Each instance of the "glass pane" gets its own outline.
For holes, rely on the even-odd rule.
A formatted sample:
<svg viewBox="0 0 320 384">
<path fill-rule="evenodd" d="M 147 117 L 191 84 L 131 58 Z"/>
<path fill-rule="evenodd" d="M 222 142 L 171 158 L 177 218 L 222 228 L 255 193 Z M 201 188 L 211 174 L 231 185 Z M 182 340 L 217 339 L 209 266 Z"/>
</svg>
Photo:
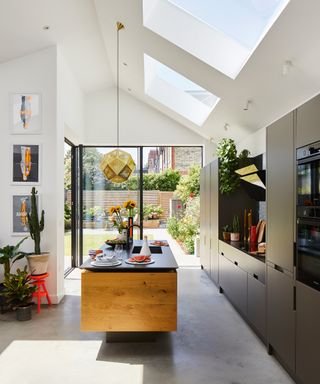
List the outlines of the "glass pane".
<svg viewBox="0 0 320 384">
<path fill-rule="evenodd" d="M 139 222 L 139 182 L 138 178 L 139 172 L 139 165 L 138 161 L 139 149 L 135 147 L 119 149 L 129 153 L 136 165 L 134 172 L 126 182 L 120 184 L 108 181 L 100 169 L 100 164 L 105 154 L 115 150 L 117 148 L 107 147 L 84 147 L 83 152 L 83 256 L 85 261 L 88 256 L 89 249 L 99 249 L 106 241 L 124 236 L 123 225 L 119 225 L 120 221 L 115 221 L 115 216 L 110 211 L 111 207 L 120 205 L 122 222 L 127 222 L 128 212 L 123 206 L 126 201 L 133 200 L 136 204 L 136 208 L 132 211 L 135 222 Z M 134 231 L 135 238 L 140 234 Z"/>
<path fill-rule="evenodd" d="M 143 152 L 143 200 L 144 204 L 143 209 L 143 221 L 144 233 L 152 240 L 159 240 L 170 241 L 175 250 L 175 257 L 177 258 L 179 265 L 197 266 L 199 263 L 199 258 L 188 256 L 194 254 L 194 245 L 195 239 L 199 231 L 200 206 L 199 193 L 200 182 L 199 177 L 202 164 L 202 147 L 144 147 Z"/>
</svg>

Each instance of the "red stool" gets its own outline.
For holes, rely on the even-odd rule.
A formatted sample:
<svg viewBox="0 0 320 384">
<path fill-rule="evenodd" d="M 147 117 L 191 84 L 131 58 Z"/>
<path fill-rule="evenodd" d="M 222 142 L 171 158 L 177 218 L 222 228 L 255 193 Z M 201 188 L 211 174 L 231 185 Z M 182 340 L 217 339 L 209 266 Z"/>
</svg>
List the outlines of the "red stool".
<svg viewBox="0 0 320 384">
<path fill-rule="evenodd" d="M 46 297 L 49 306 L 50 304 L 51 306 L 51 300 L 47 291 L 45 283 L 45 279 L 50 275 L 47 273 L 40 275 L 31 275 L 30 277 L 33 281 L 30 283 L 37 287 L 36 291 L 34 292 L 33 293 L 33 297 L 37 297 L 37 313 L 40 313 L 41 299 L 41 297 Z"/>
</svg>

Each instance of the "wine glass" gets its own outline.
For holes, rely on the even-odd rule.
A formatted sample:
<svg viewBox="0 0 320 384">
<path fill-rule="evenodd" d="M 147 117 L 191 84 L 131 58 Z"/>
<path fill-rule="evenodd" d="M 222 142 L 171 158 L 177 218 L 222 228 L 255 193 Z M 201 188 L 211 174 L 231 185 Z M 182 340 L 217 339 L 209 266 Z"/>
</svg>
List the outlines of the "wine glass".
<svg viewBox="0 0 320 384">
<path fill-rule="evenodd" d="M 123 258 L 123 245 L 121 244 L 116 244 L 114 249 L 116 256 L 118 260 L 122 260 Z"/>
</svg>

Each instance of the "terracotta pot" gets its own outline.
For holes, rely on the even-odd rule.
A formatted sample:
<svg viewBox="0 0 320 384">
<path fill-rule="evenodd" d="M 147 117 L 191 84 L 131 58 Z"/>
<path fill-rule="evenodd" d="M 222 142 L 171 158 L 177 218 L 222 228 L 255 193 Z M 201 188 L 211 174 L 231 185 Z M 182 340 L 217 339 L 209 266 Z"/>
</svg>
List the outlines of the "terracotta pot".
<svg viewBox="0 0 320 384">
<path fill-rule="evenodd" d="M 230 232 L 225 232 L 221 233 L 223 234 L 223 240 L 226 241 L 230 241 Z"/>
<path fill-rule="evenodd" d="M 233 241 L 239 241 L 240 237 L 240 233 L 235 233 L 231 232 L 230 236 L 230 240 Z"/>
<path fill-rule="evenodd" d="M 29 264 L 29 270 L 32 275 L 41 275 L 47 273 L 48 262 L 49 258 L 49 252 L 45 252 L 38 255 L 34 254 L 30 255 L 27 256 L 28 266 Z"/>
</svg>

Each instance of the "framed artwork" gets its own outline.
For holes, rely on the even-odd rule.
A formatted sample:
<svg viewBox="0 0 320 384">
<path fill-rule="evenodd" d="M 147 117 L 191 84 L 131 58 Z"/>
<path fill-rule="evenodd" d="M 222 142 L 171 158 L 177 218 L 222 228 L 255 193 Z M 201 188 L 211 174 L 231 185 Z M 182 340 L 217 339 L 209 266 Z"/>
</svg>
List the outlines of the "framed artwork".
<svg viewBox="0 0 320 384">
<path fill-rule="evenodd" d="M 41 100 L 40 94 L 32 93 L 19 93 L 15 94 L 10 94 L 10 118 L 11 132 L 14 134 L 37 134 L 41 133 L 42 127 Z"/>
<path fill-rule="evenodd" d="M 12 204 L 12 234 L 15 236 L 21 236 L 28 235 L 29 231 L 27 215 L 30 211 L 30 206 L 31 194 L 17 194 L 13 195 Z M 39 203 L 39 195 L 36 196 L 38 209 L 40 210 Z"/>
<path fill-rule="evenodd" d="M 34 144 L 32 145 L 28 144 L 13 144 L 12 151 L 12 183 L 22 185 L 22 184 L 39 185 L 40 183 L 40 144 Z"/>
</svg>

